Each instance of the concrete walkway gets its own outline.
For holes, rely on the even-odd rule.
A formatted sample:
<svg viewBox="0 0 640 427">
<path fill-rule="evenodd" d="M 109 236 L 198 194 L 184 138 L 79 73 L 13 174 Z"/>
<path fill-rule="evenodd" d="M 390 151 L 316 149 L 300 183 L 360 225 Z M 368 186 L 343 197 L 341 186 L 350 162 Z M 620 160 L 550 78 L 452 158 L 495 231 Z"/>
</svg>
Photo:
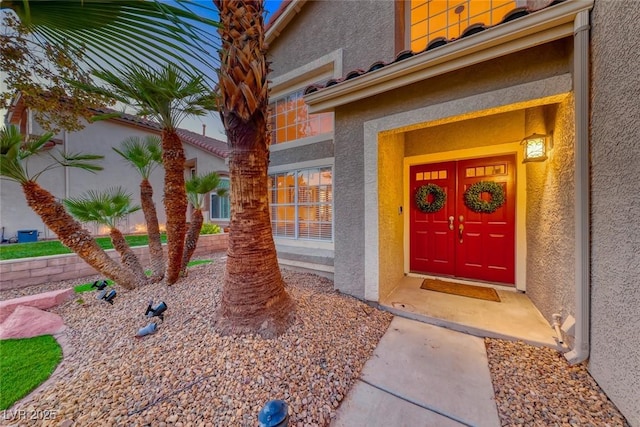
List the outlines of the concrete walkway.
<svg viewBox="0 0 640 427">
<path fill-rule="evenodd" d="M 508 290 L 497 290 L 502 302 L 499 303 L 420 289 L 423 278 L 406 276 L 388 296 L 381 300 L 381 305 L 394 314 L 477 336 L 513 340 L 520 340 L 535 346 L 542 346 L 564 350 L 556 341 L 554 330 L 525 294 Z"/>
<path fill-rule="evenodd" d="M 364 366 L 361 376 L 340 406 L 332 426 L 348 427 L 355 426 L 500 426 L 483 339 L 405 318 L 395 317 L 371 357 Z"/>
</svg>

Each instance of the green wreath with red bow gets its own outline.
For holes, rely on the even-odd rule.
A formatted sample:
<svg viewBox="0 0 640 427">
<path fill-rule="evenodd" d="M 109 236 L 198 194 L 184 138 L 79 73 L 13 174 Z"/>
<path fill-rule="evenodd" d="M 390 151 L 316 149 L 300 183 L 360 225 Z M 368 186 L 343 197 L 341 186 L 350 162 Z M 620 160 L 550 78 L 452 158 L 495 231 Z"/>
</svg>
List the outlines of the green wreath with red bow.
<svg viewBox="0 0 640 427">
<path fill-rule="evenodd" d="M 442 209 L 446 201 L 446 194 L 442 187 L 431 183 L 422 186 L 417 189 L 415 196 L 415 201 L 416 205 L 421 212 L 428 213 L 434 213 Z M 432 201 L 429 203 L 429 195 L 432 195 Z"/>
<path fill-rule="evenodd" d="M 505 203 L 505 196 L 504 191 L 501 185 L 492 181 L 480 181 L 468 187 L 464 194 L 464 204 L 471 210 L 478 213 L 493 213 Z M 491 196 L 491 200 L 487 201 L 481 198 L 482 193 L 487 193 Z"/>
</svg>

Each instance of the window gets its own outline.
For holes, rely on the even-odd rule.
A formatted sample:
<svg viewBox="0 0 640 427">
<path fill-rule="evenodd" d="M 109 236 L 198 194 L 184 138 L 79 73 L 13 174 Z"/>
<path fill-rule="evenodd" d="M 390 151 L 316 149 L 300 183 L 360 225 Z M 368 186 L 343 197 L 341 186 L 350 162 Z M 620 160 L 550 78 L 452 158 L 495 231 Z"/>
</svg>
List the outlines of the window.
<svg viewBox="0 0 640 427">
<path fill-rule="evenodd" d="M 298 239 L 331 241 L 333 228 L 332 213 L 333 194 L 332 183 L 332 168 L 328 167 L 302 169 L 269 175 L 269 191 L 272 227 L 274 236 Z"/>
<path fill-rule="evenodd" d="M 272 136 L 271 144 L 276 144 L 293 141 L 298 139 L 333 132 L 333 113 L 309 114 L 303 99 L 303 89 L 301 89 L 277 98 L 270 105 L 270 109 Z"/>
<path fill-rule="evenodd" d="M 220 197 L 216 194 L 212 192 L 211 195 L 211 203 L 210 216 L 211 220 L 221 220 L 228 221 L 230 217 L 230 207 L 229 196 Z M 221 178 L 220 186 L 228 190 L 230 187 L 228 178 Z"/>
<path fill-rule="evenodd" d="M 488 27 L 500 22 L 508 12 L 517 7 L 517 0 L 410 0 L 410 47 L 415 53 L 424 50 L 430 41 L 440 37 L 451 39 L 459 37 L 465 29 L 474 24 L 481 23 Z"/>
</svg>

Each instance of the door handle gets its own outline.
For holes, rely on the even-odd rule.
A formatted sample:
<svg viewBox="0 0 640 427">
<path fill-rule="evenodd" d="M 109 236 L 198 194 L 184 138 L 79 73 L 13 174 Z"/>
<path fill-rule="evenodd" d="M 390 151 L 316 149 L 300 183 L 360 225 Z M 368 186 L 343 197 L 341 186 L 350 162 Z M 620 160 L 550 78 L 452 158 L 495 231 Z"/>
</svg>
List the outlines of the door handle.
<svg viewBox="0 0 640 427">
<path fill-rule="evenodd" d="M 454 230 L 454 223 L 453 225 L 454 220 L 454 216 L 449 216 L 448 218 L 449 224 L 449 228 L 450 230 Z"/>
<path fill-rule="evenodd" d="M 463 237 L 464 225 L 462 224 L 460 224 L 458 228 L 459 235 L 459 239 L 460 243 L 463 243 Z"/>
</svg>

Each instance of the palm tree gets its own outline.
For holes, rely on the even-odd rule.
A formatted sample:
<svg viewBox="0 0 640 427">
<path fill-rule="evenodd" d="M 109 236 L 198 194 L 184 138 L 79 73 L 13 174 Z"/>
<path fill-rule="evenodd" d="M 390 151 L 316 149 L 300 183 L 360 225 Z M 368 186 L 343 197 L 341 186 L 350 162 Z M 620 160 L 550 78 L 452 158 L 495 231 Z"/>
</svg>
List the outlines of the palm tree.
<svg viewBox="0 0 640 427">
<path fill-rule="evenodd" d="M 268 88 L 267 81 L 268 63 L 265 57 L 264 26 L 263 18 L 264 6 L 262 1 L 213 0 L 220 12 L 222 45 L 219 81 L 222 101 L 220 107 L 231 151 L 229 162 L 231 215 L 228 254 L 219 324 L 225 333 L 259 333 L 264 336 L 272 336 L 282 333 L 288 326 L 292 318 L 293 308 L 292 302 L 285 290 L 277 258 L 271 227 L 267 188 L 267 173 L 269 148 L 268 119 Z"/>
<path fill-rule="evenodd" d="M 94 68 L 105 68 L 116 69 L 131 63 L 144 63 L 154 66 L 162 66 L 167 63 L 175 63 L 184 72 L 200 76 L 203 70 L 215 71 L 216 61 L 214 55 L 220 44 L 210 32 L 219 25 L 216 21 L 205 17 L 213 10 L 200 1 L 176 0 L 173 5 L 160 1 L 97 1 L 75 0 L 39 1 L 31 0 L 1 0 L 0 9 L 13 11 L 22 23 L 35 37 L 45 39 L 53 45 L 62 46 L 75 51 L 86 50 L 86 54 L 81 60 Z"/>
<path fill-rule="evenodd" d="M 118 186 L 101 192 L 91 190 L 80 196 L 66 199 L 63 202 L 68 211 L 77 219 L 84 222 L 95 222 L 109 227 L 111 240 L 114 248 L 121 256 L 122 264 L 134 274 L 137 280 L 136 285 L 142 285 L 148 282 L 142 266 L 121 232 L 117 227 L 119 221 L 128 215 L 139 210 L 140 206 L 132 206 L 131 195 Z"/>
<path fill-rule="evenodd" d="M 170 286 L 178 280 L 183 255 L 186 230 L 186 216 L 187 204 L 184 174 L 185 156 L 181 141 L 176 130 L 179 124 L 185 117 L 202 115 L 215 108 L 215 99 L 212 92 L 205 86 L 203 78 L 183 74 L 174 65 L 167 65 L 158 70 L 154 70 L 135 65 L 128 65 L 118 74 L 108 71 L 93 71 L 94 75 L 106 83 L 108 87 L 78 84 L 87 91 L 104 95 L 133 106 L 139 116 L 147 116 L 159 123 L 162 129 L 161 139 L 162 143 L 162 159 L 165 170 L 164 199 L 166 218 L 168 257 L 167 282 Z"/>
<path fill-rule="evenodd" d="M 195 251 L 204 219 L 202 213 L 202 208 L 204 204 L 204 196 L 214 191 L 221 197 L 226 196 L 227 192 L 226 188 L 221 187 L 222 182 L 219 175 L 213 171 L 207 174 L 195 176 L 186 181 L 186 186 L 187 198 L 189 202 L 193 207 L 190 224 L 185 241 L 185 249 L 182 261 L 181 270 L 181 276 L 187 276 L 187 265 Z"/>
<path fill-rule="evenodd" d="M 41 125 L 48 130 L 56 132 L 60 128 L 72 131 L 81 129 L 90 118 L 90 110 L 109 102 L 103 97 L 86 94 L 69 84 L 70 81 L 90 81 L 89 68 L 117 70 L 131 63 L 142 63 L 154 68 L 172 63 L 185 74 L 202 75 L 209 86 L 214 86 L 219 42 L 215 36 L 216 21 L 207 17 L 215 14 L 212 6 L 198 0 L 128 0 L 106 1 L 66 0 L 49 1 L 43 0 L 0 0 L 0 6 L 3 30 L 0 34 L 0 72 L 3 76 L 6 89 L 0 92 L 0 103 L 11 100 L 18 92 L 25 106 L 31 109 Z"/>
<path fill-rule="evenodd" d="M 58 237 L 62 243 L 78 254 L 82 259 L 98 271 L 122 286 L 131 289 L 135 287 L 136 281 L 134 274 L 110 258 L 104 250 L 98 245 L 89 232 L 76 221 L 55 198 L 51 193 L 44 189 L 36 182 L 41 174 L 56 167 L 74 167 L 94 172 L 103 169 L 94 162 L 103 158 L 102 156 L 82 154 L 45 153 L 53 160 L 50 164 L 35 174 L 28 173 L 27 163 L 30 157 L 43 151 L 43 147 L 51 139 L 51 132 L 26 142 L 16 126 L 11 125 L 0 130 L 0 177 L 21 184 L 28 205 Z"/>
<path fill-rule="evenodd" d="M 151 273 L 151 282 L 156 283 L 163 279 L 165 267 L 164 257 L 157 213 L 153 197 L 153 189 L 149 180 L 151 174 L 162 162 L 162 156 L 161 141 L 159 137 L 150 134 L 143 139 L 138 137 L 130 137 L 122 142 L 119 149 L 114 147 L 113 150 L 121 156 L 140 173 L 142 180 L 140 184 L 140 200 L 146 223 L 149 242 Z"/>
</svg>

